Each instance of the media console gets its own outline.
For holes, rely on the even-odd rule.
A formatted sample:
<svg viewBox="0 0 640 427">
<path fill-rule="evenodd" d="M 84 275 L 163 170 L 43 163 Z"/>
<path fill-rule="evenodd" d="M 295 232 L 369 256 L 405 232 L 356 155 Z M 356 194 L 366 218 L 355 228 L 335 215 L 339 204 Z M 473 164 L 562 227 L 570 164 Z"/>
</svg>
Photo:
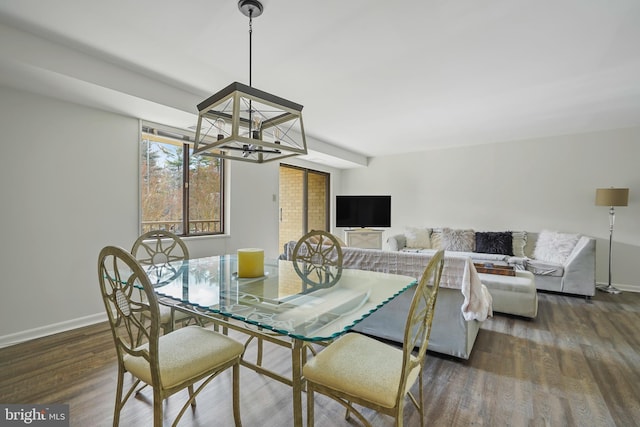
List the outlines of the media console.
<svg viewBox="0 0 640 427">
<path fill-rule="evenodd" d="M 359 229 L 345 230 L 345 241 L 347 246 L 365 249 L 382 249 L 382 235 L 383 231 L 381 230 L 363 228 Z"/>
</svg>

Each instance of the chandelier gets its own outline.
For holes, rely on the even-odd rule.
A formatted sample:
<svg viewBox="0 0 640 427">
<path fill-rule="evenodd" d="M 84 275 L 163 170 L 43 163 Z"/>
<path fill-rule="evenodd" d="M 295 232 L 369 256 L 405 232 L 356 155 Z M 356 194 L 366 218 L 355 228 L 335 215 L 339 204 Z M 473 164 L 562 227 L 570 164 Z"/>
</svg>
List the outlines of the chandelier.
<svg viewBox="0 0 640 427">
<path fill-rule="evenodd" d="M 259 0 L 239 0 L 238 9 L 249 18 L 249 85 L 235 82 L 198 104 L 198 118 L 194 148 L 194 153 L 206 156 L 257 163 L 263 163 L 298 155 L 308 154 L 302 118 L 302 105 L 287 100 L 252 87 L 251 67 L 252 63 L 252 20 L 262 14 L 264 8 Z"/>
</svg>

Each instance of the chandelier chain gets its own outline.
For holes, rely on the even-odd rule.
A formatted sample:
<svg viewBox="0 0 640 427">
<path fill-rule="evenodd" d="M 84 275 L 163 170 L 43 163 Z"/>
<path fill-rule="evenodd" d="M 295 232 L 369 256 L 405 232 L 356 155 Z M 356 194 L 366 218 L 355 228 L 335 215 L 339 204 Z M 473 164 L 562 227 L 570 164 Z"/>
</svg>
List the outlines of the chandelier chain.
<svg viewBox="0 0 640 427">
<path fill-rule="evenodd" d="M 249 12 L 249 86 L 252 87 L 252 21 L 253 9 L 250 9 Z"/>
</svg>

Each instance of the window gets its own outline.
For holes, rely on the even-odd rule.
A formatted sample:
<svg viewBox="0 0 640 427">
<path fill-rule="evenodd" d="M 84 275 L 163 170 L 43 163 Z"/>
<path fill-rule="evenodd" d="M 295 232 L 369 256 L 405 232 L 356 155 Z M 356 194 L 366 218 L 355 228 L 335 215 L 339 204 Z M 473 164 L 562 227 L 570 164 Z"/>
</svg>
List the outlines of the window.
<svg viewBox="0 0 640 427">
<path fill-rule="evenodd" d="M 141 229 L 142 233 L 152 230 L 160 229 L 167 230 L 181 236 L 213 234 L 222 234 L 224 230 L 223 214 L 224 210 L 224 160 L 208 156 L 193 155 L 193 134 L 183 130 L 155 124 L 142 123 L 140 161 Z"/>
</svg>

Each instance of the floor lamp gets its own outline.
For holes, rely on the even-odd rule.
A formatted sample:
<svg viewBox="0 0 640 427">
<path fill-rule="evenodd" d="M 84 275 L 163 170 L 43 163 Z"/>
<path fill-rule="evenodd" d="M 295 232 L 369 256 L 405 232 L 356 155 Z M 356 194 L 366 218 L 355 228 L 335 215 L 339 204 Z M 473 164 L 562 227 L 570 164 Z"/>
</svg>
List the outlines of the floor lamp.
<svg viewBox="0 0 640 427">
<path fill-rule="evenodd" d="M 600 284 L 595 287 L 601 291 L 616 294 L 622 293 L 621 291 L 614 287 L 611 282 L 612 248 L 612 239 L 615 220 L 615 215 L 614 206 L 628 206 L 628 200 L 629 188 L 598 188 L 596 191 L 596 197 L 595 204 L 598 206 L 610 206 L 609 215 L 609 247 L 608 270 L 608 284 L 604 285 Z"/>
</svg>

